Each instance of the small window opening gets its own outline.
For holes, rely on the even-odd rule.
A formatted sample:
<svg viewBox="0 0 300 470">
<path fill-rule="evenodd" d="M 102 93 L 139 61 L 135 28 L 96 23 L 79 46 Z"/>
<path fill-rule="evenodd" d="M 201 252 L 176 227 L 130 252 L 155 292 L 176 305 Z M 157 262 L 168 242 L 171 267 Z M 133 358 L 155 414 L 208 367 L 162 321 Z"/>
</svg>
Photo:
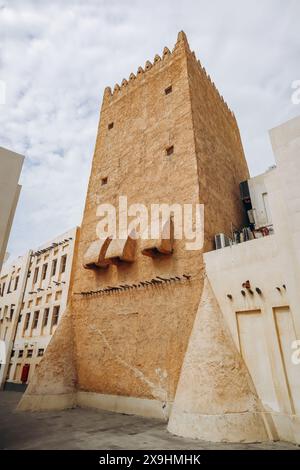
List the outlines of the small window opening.
<svg viewBox="0 0 300 470">
<path fill-rule="evenodd" d="M 114 127 L 114 123 L 112 122 L 108 124 L 108 130 L 110 130 Z"/>
<path fill-rule="evenodd" d="M 41 348 L 39 349 L 38 350 L 38 357 L 42 357 L 44 354 L 44 350 L 45 349 Z"/>
<path fill-rule="evenodd" d="M 109 178 L 105 177 L 101 179 L 101 184 L 102 186 L 107 184 L 108 180 L 108 179 Z"/>
<path fill-rule="evenodd" d="M 165 95 L 167 95 L 171 93 L 172 91 L 172 86 L 168 86 L 165 90 Z"/>
<path fill-rule="evenodd" d="M 169 156 L 173 154 L 174 152 L 174 146 L 169 146 L 166 150 L 166 155 Z"/>
</svg>

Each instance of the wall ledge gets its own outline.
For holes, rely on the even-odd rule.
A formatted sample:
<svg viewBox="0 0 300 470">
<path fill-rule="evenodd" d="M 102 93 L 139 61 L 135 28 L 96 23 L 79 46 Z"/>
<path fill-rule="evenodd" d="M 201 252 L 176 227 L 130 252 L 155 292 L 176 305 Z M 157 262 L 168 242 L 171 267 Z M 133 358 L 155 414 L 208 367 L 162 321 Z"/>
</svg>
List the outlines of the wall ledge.
<svg viewBox="0 0 300 470">
<path fill-rule="evenodd" d="M 171 408 L 171 403 L 164 403 L 158 400 L 115 395 L 103 394 L 93 392 L 77 391 L 77 406 L 84 407 L 93 408 L 132 415 L 136 415 L 151 418 L 156 418 L 164 421 L 168 420 Z"/>
</svg>

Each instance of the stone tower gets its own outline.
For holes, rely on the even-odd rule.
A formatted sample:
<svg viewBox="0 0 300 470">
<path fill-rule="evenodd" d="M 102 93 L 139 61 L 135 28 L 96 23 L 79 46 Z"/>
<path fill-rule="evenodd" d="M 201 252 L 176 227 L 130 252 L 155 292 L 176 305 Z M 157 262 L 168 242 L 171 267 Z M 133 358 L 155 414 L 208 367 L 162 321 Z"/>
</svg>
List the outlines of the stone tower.
<svg viewBox="0 0 300 470">
<path fill-rule="evenodd" d="M 161 57 L 156 55 L 152 64 L 148 61 L 119 86 L 105 89 L 92 167 L 73 276 L 72 294 L 70 303 L 34 378 L 20 404 L 21 409 L 68 407 L 77 404 L 151 416 L 168 417 L 170 406 L 174 399 L 180 372 L 200 300 L 204 282 L 203 252 L 213 248 L 213 237 L 218 232 L 230 233 L 232 225 L 241 226 L 243 217 L 239 194 L 239 183 L 249 176 L 236 120 L 204 69 L 190 50 L 185 34 L 181 31 L 173 51 L 165 47 Z M 185 240 L 169 240 L 173 247 L 165 252 L 158 242 L 152 246 L 140 239 L 131 247 L 129 240 L 100 242 L 96 236 L 97 208 L 100 203 L 109 203 L 117 206 L 119 195 L 127 196 L 128 204 L 141 203 L 148 207 L 153 203 L 205 204 L 204 248 L 196 251 L 185 250 Z"/>
</svg>

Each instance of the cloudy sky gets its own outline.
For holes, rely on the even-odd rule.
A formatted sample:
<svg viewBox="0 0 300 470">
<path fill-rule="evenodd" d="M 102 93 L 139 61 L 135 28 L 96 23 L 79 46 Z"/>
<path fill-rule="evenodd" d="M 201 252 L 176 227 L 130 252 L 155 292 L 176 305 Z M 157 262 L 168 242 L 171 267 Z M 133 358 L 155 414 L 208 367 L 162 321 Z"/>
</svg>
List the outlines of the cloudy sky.
<svg viewBox="0 0 300 470">
<path fill-rule="evenodd" d="M 126 78 L 148 59 L 152 60 L 156 53 L 161 53 L 164 46 L 173 47 L 179 30 L 183 29 L 187 34 L 191 47 L 206 68 L 237 117 L 251 174 L 259 174 L 274 163 L 267 130 L 299 114 L 300 105 L 291 104 L 292 82 L 300 79 L 300 0 L 151 0 L 51 0 L 0 0 L 0 79 L 6 83 L 6 103 L 0 106 L 0 145 L 26 155 L 21 181 L 23 187 L 8 248 L 12 256 L 22 254 L 74 226 L 80 224 L 95 140 L 103 89 Z"/>
</svg>

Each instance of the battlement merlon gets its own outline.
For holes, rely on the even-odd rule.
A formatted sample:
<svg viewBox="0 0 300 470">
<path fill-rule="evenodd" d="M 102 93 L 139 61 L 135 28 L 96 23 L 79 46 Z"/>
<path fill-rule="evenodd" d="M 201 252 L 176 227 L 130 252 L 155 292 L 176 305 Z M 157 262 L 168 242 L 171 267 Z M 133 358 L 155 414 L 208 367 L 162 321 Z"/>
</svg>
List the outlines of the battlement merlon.
<svg viewBox="0 0 300 470">
<path fill-rule="evenodd" d="M 156 54 L 152 63 L 151 61 L 147 60 L 144 68 L 139 66 L 136 74 L 131 73 L 128 80 L 124 78 L 121 83 L 121 85 L 115 84 L 113 91 L 110 86 L 105 88 L 103 97 L 102 108 L 112 103 L 115 99 L 120 97 L 125 90 L 129 91 L 132 87 L 142 76 L 146 77 L 149 71 L 155 71 L 156 65 L 162 62 L 170 60 L 173 56 L 179 52 L 185 51 L 185 53 L 191 55 L 197 64 L 201 77 L 207 81 L 214 92 L 216 97 L 223 105 L 224 111 L 236 121 L 235 116 L 233 112 L 225 101 L 223 97 L 219 92 L 215 84 L 211 79 L 210 75 L 207 74 L 206 70 L 197 59 L 194 51 L 191 51 L 186 34 L 181 30 L 178 34 L 176 43 L 171 53 L 168 47 L 164 47 L 162 56 Z"/>
</svg>

